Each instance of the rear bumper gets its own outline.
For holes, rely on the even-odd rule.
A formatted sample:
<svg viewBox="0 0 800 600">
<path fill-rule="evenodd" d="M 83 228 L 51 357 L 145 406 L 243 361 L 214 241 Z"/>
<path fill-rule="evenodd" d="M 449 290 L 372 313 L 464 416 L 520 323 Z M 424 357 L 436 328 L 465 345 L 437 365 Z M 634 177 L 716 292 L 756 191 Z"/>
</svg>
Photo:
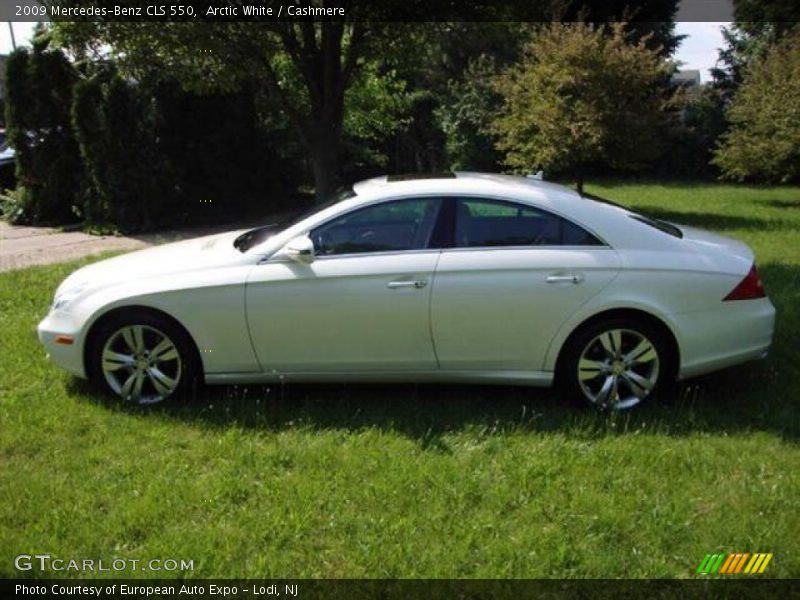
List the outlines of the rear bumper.
<svg viewBox="0 0 800 600">
<path fill-rule="evenodd" d="M 772 344 L 776 310 L 768 298 L 762 299 L 722 302 L 718 309 L 672 315 L 681 333 L 679 341 L 681 356 L 679 380 L 765 357 Z"/>
<path fill-rule="evenodd" d="M 81 378 L 87 378 L 83 362 L 83 341 L 80 335 L 80 328 L 76 326 L 68 315 L 57 312 L 52 312 L 39 323 L 37 330 L 38 338 L 47 351 L 49 360 L 58 366 Z M 56 336 L 67 336 L 73 339 L 73 344 L 56 343 Z"/>
</svg>

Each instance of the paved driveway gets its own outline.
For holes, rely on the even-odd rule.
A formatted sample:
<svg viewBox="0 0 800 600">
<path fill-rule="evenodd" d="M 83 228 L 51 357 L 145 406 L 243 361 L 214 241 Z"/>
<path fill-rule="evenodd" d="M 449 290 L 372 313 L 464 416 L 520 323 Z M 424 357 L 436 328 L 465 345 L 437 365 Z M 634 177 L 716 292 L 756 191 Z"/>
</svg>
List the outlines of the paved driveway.
<svg viewBox="0 0 800 600">
<path fill-rule="evenodd" d="M 139 235 L 134 237 L 92 235 L 77 231 L 67 232 L 52 228 L 38 227 L 14 226 L 0 220 L 0 272 L 35 265 L 69 261 L 89 255 L 116 250 L 134 250 L 161 243 L 238 229 L 246 228 L 258 225 L 262 222 L 252 222 L 210 227 L 175 230 L 161 233 Z M 274 219 L 265 219 L 263 223 L 274 222 Z"/>
</svg>

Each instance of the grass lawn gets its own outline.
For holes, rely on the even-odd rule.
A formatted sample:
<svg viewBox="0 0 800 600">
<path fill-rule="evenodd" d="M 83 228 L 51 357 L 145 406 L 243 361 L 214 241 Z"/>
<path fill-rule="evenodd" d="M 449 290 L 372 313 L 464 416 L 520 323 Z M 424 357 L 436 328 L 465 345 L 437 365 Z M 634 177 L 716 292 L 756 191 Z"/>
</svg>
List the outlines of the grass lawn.
<svg viewBox="0 0 800 600">
<path fill-rule="evenodd" d="M 58 558 L 193 559 L 192 577 L 521 577 L 691 577 L 706 552 L 774 552 L 765 576 L 800 577 L 800 342 L 800 188 L 759 188 L 705 184 L 638 184 L 609 182 L 586 190 L 648 211 L 653 215 L 733 235 L 754 247 L 765 286 L 779 312 L 775 345 L 769 360 L 708 376 L 681 386 L 675 398 L 623 415 L 602 415 L 561 406 L 549 391 L 520 388 L 449 386 L 310 386 L 209 388 L 191 405 L 142 409 L 123 406 L 102 397 L 48 363 L 34 333 L 58 282 L 81 263 L 32 268 L 0 274 L 0 503 L 0 577 L 37 576 L 37 570 L 18 574 L 12 563 L 15 555 L 46 553 Z M 120 575 L 143 577 L 153 573 L 128 570 Z"/>
</svg>

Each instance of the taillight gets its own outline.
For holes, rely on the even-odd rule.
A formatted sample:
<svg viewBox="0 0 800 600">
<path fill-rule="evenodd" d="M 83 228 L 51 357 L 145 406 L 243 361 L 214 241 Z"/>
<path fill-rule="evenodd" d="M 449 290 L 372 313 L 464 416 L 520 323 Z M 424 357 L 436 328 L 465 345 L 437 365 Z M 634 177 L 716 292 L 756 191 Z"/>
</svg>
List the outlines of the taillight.
<svg viewBox="0 0 800 600">
<path fill-rule="evenodd" d="M 754 263 L 749 272 L 744 278 L 722 301 L 740 300 L 744 300 L 762 298 L 766 296 L 762 283 Z"/>
</svg>

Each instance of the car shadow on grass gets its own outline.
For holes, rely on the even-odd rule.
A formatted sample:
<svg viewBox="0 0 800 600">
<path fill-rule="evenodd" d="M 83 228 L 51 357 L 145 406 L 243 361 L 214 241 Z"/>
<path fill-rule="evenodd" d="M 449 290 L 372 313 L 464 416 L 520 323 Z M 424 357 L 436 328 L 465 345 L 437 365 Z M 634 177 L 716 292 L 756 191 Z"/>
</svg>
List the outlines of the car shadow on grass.
<svg viewBox="0 0 800 600">
<path fill-rule="evenodd" d="M 139 407 L 98 393 L 85 394 L 90 386 L 77 380 L 69 385 L 84 398 L 112 410 L 176 420 L 206 429 L 225 429 L 231 427 L 277 432 L 295 429 L 358 431 L 374 429 L 403 435 L 416 441 L 422 448 L 442 452 L 449 451 L 444 435 L 462 432 L 482 437 L 514 433 L 559 433 L 583 439 L 596 439 L 609 436 L 644 434 L 679 436 L 701 433 L 773 432 L 795 443 L 800 436 L 796 403 L 759 393 L 775 375 L 768 363 L 754 363 L 743 368 L 730 369 L 678 384 L 671 394 L 625 412 L 603 412 L 565 400 L 554 390 L 513 386 L 480 386 L 437 384 L 414 385 L 332 384 L 287 384 L 272 386 L 201 386 L 188 398 L 159 405 Z"/>
<path fill-rule="evenodd" d="M 768 200 L 762 201 L 762 203 L 774 208 L 791 209 L 795 209 L 800 208 L 800 199 L 794 200 L 772 199 Z"/>
</svg>

